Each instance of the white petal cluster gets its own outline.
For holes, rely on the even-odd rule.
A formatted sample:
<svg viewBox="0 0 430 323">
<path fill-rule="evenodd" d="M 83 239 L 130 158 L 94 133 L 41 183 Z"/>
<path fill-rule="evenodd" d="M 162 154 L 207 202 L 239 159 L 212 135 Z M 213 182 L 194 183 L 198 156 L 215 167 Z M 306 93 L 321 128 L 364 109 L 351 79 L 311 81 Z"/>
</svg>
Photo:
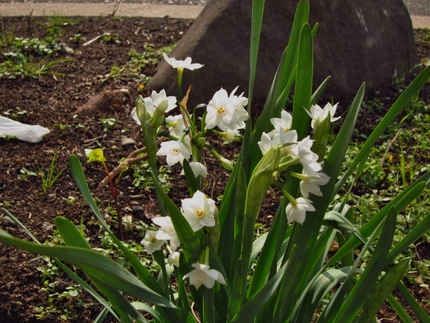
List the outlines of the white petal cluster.
<svg viewBox="0 0 430 323">
<path fill-rule="evenodd" d="M 156 154 L 158 156 L 166 156 L 166 161 L 169 166 L 172 166 L 179 162 L 182 166 L 184 159 L 188 160 L 190 158 L 191 154 L 189 150 L 185 144 L 182 141 L 172 140 L 170 141 L 162 142 L 159 149 Z"/>
<path fill-rule="evenodd" d="M 289 203 L 286 208 L 286 213 L 288 222 L 291 223 L 295 221 L 301 224 L 305 221 L 306 216 L 306 212 L 312 211 L 316 211 L 312 204 L 312 201 L 308 199 L 300 197 L 296 199 L 295 203 Z"/>
<path fill-rule="evenodd" d="M 144 247 L 145 251 L 149 254 L 151 254 L 155 251 L 160 250 L 162 246 L 165 242 L 165 240 L 159 239 L 157 237 L 157 232 L 155 231 L 147 231 L 144 238 L 141 242 L 141 243 Z"/>
<path fill-rule="evenodd" d="M 324 121 L 325 119 L 329 118 L 330 122 L 338 121 L 337 120 L 341 118 L 339 117 L 334 117 L 337 108 L 338 102 L 334 105 L 330 104 L 332 103 L 328 103 L 323 107 L 325 108 L 322 108 L 318 105 L 312 105 L 310 109 L 310 112 L 306 110 L 306 111 L 311 118 L 312 119 L 311 124 L 311 128 L 315 129 L 317 125 Z"/>
<path fill-rule="evenodd" d="M 173 67 L 174 68 L 179 69 L 183 69 L 194 70 L 203 67 L 203 65 L 198 63 L 192 63 L 192 61 L 191 57 L 188 57 L 184 60 L 178 60 L 174 58 L 170 58 L 167 54 L 163 53 L 163 56 L 167 63 Z"/>
<path fill-rule="evenodd" d="M 180 113 L 180 115 L 171 116 L 167 116 L 165 119 L 167 127 L 169 131 L 170 135 L 180 138 L 184 132 L 185 128 L 184 119 L 183 121 L 183 117 Z"/>
<path fill-rule="evenodd" d="M 212 129 L 216 127 L 220 128 L 224 132 L 232 131 L 245 128 L 245 122 L 249 117 L 249 116 L 245 108 L 248 102 L 248 98 L 243 97 L 243 93 L 238 96 L 236 94 L 237 86 L 229 95 L 225 89 L 221 89 L 215 93 L 206 108 L 207 112 L 206 121 L 206 129 Z"/>
<path fill-rule="evenodd" d="M 331 178 L 324 173 L 320 172 L 316 173 L 303 169 L 303 177 L 301 177 L 300 187 L 301 193 L 305 198 L 308 198 L 310 193 L 317 196 L 322 196 L 322 193 L 320 187 L 326 185 Z"/>
<path fill-rule="evenodd" d="M 173 252 L 177 250 L 180 245 L 180 242 L 175 230 L 172 222 L 170 217 L 168 216 L 164 216 L 166 217 L 157 217 L 152 219 L 153 223 L 154 223 L 160 227 L 155 236 L 158 240 L 162 240 L 164 241 L 169 240 L 171 249 Z"/>
<path fill-rule="evenodd" d="M 210 266 L 202 264 L 197 262 L 192 265 L 195 269 L 182 277 L 185 279 L 189 278 L 190 284 L 194 286 L 198 289 L 202 284 L 207 288 L 213 288 L 215 281 L 217 281 L 222 284 L 226 284 L 225 280 L 221 273 L 215 269 L 211 269 Z"/>
<path fill-rule="evenodd" d="M 164 89 L 158 93 L 153 90 L 150 97 L 143 98 L 146 110 L 150 116 L 153 116 L 154 112 L 157 110 L 163 113 L 166 113 L 176 108 L 176 96 L 167 96 Z M 131 113 L 131 117 L 140 125 L 141 124 L 137 114 L 136 108 L 134 108 Z"/>
<path fill-rule="evenodd" d="M 184 216 L 187 220 L 194 231 L 197 231 L 204 227 L 211 227 L 215 226 L 215 215 L 217 211 L 217 208 L 215 204 L 215 201 L 209 198 L 203 193 L 200 191 L 196 191 L 192 198 L 186 198 L 181 201 L 182 205 L 182 212 Z"/>
</svg>

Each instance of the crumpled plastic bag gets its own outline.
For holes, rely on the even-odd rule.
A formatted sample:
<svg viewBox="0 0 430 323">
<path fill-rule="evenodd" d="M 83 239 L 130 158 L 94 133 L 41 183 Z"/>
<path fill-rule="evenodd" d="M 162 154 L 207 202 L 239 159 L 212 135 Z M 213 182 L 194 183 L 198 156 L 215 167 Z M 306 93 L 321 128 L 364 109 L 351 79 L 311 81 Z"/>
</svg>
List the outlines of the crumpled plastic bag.
<svg viewBox="0 0 430 323">
<path fill-rule="evenodd" d="M 5 137 L 13 137 L 18 139 L 24 141 L 32 143 L 36 143 L 42 140 L 43 136 L 49 133 L 51 131 L 47 128 L 43 127 L 39 125 L 29 125 L 1 116 L 0 117 L 0 138 Z"/>
</svg>

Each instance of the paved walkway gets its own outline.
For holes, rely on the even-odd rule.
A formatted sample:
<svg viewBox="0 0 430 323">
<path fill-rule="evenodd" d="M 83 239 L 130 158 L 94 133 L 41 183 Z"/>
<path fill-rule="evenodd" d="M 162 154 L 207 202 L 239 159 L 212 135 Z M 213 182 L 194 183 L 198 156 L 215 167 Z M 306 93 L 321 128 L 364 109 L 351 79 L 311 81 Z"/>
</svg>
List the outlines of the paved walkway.
<svg viewBox="0 0 430 323">
<path fill-rule="evenodd" d="M 203 8 L 205 0 L 180 1 L 180 0 L 173 1 L 159 0 L 158 3 L 130 3 L 90 2 L 87 0 L 70 0 L 65 2 L 61 0 L 57 2 L 28 2 L 22 2 L 6 3 L 11 0 L 0 0 L 0 16 L 23 16 L 27 15 L 42 16 L 53 14 L 68 16 L 102 16 L 113 15 L 126 17 L 137 16 L 153 18 L 168 16 L 174 18 L 189 19 L 195 19 L 199 14 Z M 414 28 L 430 28 L 430 0 L 403 0 L 412 14 L 411 17 Z M 165 4 L 158 4 L 161 2 Z"/>
</svg>

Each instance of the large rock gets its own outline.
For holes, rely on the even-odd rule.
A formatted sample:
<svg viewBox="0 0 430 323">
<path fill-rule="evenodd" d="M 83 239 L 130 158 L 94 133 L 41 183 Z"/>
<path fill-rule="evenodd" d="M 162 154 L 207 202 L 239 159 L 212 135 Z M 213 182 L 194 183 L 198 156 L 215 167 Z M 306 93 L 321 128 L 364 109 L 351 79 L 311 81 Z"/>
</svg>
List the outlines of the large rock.
<svg viewBox="0 0 430 323">
<path fill-rule="evenodd" d="M 315 42 L 315 87 L 330 74 L 332 79 L 325 93 L 326 97 L 340 98 L 353 96 L 362 82 L 366 81 L 368 88 L 375 88 L 390 82 L 395 72 L 406 72 L 418 62 L 410 16 L 402 0 L 332 0 L 328 1 L 310 0 L 311 11 L 310 18 L 311 24 L 318 22 L 320 26 Z M 200 15 L 169 55 L 178 59 L 192 57 L 193 61 L 204 64 L 203 68 L 193 71 L 185 71 L 184 86 L 193 84 L 193 91 L 190 100 L 192 104 L 207 103 L 215 92 L 222 87 L 229 91 L 239 86 L 238 93 L 247 92 L 248 85 L 250 22 L 251 13 L 250 0 L 209 0 Z M 298 0 L 270 0 L 266 3 L 259 57 L 257 79 L 255 87 L 255 98 L 262 98 L 266 96 L 282 53 L 286 45 Z M 164 88 L 170 94 L 175 94 L 176 71 L 164 61 L 159 64 L 158 71 L 146 86 L 148 90 L 159 90 Z"/>
</svg>

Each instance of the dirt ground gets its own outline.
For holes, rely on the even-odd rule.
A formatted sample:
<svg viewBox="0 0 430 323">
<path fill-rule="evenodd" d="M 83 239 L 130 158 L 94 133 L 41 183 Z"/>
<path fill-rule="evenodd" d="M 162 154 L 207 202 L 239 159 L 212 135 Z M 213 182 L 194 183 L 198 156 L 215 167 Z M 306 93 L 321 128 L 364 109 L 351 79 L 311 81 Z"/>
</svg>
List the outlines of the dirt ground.
<svg viewBox="0 0 430 323">
<path fill-rule="evenodd" d="M 0 115 L 17 113 L 20 122 L 41 125 L 51 130 L 40 143 L 31 144 L 16 140 L 0 140 L 0 206 L 6 208 L 28 227 L 39 241 L 52 241 L 54 217 L 61 215 L 78 223 L 84 218 L 87 236 L 94 238 L 93 243 L 99 242 L 100 227 L 92 220 L 91 212 L 83 200 L 73 180 L 68 167 L 69 156 L 74 153 L 81 158 L 89 184 L 105 213 L 109 213 L 109 203 L 113 203 L 108 188 L 96 189 L 106 175 L 99 164 L 85 162 L 84 149 L 103 147 L 109 169 L 113 169 L 119 161 L 141 146 L 140 130 L 129 116 L 138 95 L 144 92 L 143 81 L 125 77 L 107 78 L 113 66 L 124 66 L 129 59 L 129 52 L 133 49 L 138 53 L 143 53 L 148 45 L 159 48 L 178 42 L 193 21 L 168 19 L 110 18 L 77 18 L 74 23 L 64 27 L 61 39 L 73 49 L 73 53 L 61 57 L 73 57 L 71 61 L 58 66 L 55 70 L 64 73 L 65 77 L 46 74 L 36 78 L 0 79 Z M 35 309 L 42 306 L 49 307 L 50 294 L 62 292 L 73 283 L 63 275 L 56 275 L 50 291 L 41 291 L 42 275 L 36 268 L 47 264 L 43 258 L 17 250 L 2 244 L 0 250 L 0 322 L 38 322 Z M 151 190 L 136 188 L 133 184 L 132 171 L 126 171 L 118 185 L 120 210 L 123 216 L 130 215 L 137 221 L 147 222 L 157 212 Z M 91 322 L 99 313 L 101 308 L 95 305 L 89 296 L 84 294 L 55 301 L 55 307 L 69 316 L 61 318 L 59 311 L 45 315 L 41 322 Z M 48 34 L 43 18 L 0 18 L 2 33 L 13 33 L 16 37 L 43 38 Z M 57 159 L 57 170 L 65 170 L 46 194 L 42 194 L 41 178 L 30 174 L 48 171 L 54 155 Z M 216 199 L 229 174 L 219 167 L 214 176 L 209 176 L 204 184 L 205 192 Z M 0 209 L 0 227 L 15 236 L 25 237 L 21 230 L 8 219 Z M 106 41 L 98 39 L 87 46 L 69 41 L 78 33 L 88 41 L 108 31 L 117 38 Z M 186 190 L 182 181 L 176 181 L 169 193 L 178 202 Z M 261 219 L 263 225 L 270 225 L 270 215 L 275 213 L 275 205 L 267 205 L 266 218 Z M 417 43 L 421 57 L 429 57 L 430 49 L 428 45 Z M 105 131 L 106 125 L 101 122 L 102 118 L 116 118 L 117 124 Z M 397 322 L 391 311 L 387 309 L 380 314 L 390 322 Z M 140 241 L 139 232 L 126 232 L 125 238 Z M 430 299 L 421 289 L 412 291 L 418 299 Z M 145 66 L 141 72 L 149 76 L 154 75 L 154 66 Z M 212 158 L 204 161 L 214 169 L 216 164 Z M 388 86 L 379 93 L 396 90 Z M 226 153 L 231 154 L 234 149 L 228 147 Z"/>
</svg>

